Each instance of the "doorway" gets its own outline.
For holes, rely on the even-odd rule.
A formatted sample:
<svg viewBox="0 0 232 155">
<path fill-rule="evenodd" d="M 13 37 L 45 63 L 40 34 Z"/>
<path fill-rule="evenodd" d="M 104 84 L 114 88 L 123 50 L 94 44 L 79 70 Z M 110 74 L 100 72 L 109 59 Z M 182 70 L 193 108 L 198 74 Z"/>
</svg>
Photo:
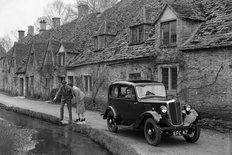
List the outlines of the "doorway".
<svg viewBox="0 0 232 155">
<path fill-rule="evenodd" d="M 24 79 L 22 78 L 20 78 L 20 96 L 24 96 Z"/>
</svg>

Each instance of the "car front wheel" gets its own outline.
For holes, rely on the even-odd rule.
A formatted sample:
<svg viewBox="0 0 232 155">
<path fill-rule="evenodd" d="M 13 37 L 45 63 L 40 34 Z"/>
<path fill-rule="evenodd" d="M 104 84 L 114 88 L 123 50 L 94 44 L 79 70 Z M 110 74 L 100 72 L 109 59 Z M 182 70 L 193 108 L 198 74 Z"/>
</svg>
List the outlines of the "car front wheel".
<svg viewBox="0 0 232 155">
<path fill-rule="evenodd" d="M 118 127 L 115 121 L 115 117 L 112 111 L 110 111 L 107 115 L 107 124 L 109 131 L 113 132 L 117 132 L 118 128 Z"/>
<path fill-rule="evenodd" d="M 188 142 L 194 143 L 199 139 L 200 135 L 200 128 L 198 127 L 196 127 L 192 129 L 189 129 L 188 133 L 185 135 L 184 134 L 184 139 Z"/>
<path fill-rule="evenodd" d="M 156 124 L 156 122 L 152 119 L 150 118 L 146 120 L 144 127 L 144 135 L 148 143 L 155 146 L 159 145 L 159 144 L 161 140 L 161 133 L 160 129 Z"/>
</svg>

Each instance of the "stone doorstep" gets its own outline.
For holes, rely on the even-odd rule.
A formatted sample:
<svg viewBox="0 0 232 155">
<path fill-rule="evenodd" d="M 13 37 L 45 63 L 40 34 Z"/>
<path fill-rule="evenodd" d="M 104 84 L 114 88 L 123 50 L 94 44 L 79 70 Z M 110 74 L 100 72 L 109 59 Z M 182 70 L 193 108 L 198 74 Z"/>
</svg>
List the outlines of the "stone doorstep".
<svg viewBox="0 0 232 155">
<path fill-rule="evenodd" d="M 116 155 L 139 155 L 135 150 L 135 149 L 118 138 L 114 136 L 110 135 L 112 134 L 108 132 L 102 130 L 96 129 L 86 124 L 77 124 L 73 123 L 73 124 L 64 126 L 69 128 L 69 130 L 86 135 L 95 142 L 101 145 L 107 149 L 107 150 Z M 62 125 L 57 117 L 50 115 L 38 112 L 36 112 L 26 109 L 24 109 L 12 106 L 7 106 L 1 103 L 0 104 L 0 108 L 6 110 L 19 113 L 31 117 L 39 119 L 55 124 Z"/>
</svg>

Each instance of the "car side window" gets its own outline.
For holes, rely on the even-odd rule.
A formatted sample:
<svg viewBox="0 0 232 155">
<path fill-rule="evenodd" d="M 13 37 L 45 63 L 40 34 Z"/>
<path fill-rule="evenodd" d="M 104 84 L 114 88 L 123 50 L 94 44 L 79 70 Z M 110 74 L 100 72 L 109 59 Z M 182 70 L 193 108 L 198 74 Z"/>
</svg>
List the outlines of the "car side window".
<svg viewBox="0 0 232 155">
<path fill-rule="evenodd" d="M 135 100 L 135 93 L 133 88 L 131 87 L 127 87 L 126 89 L 126 93 L 125 98 L 131 100 Z"/>
<path fill-rule="evenodd" d="M 119 89 L 119 93 L 118 97 L 121 98 L 125 98 L 126 92 L 127 87 L 123 86 L 122 85 Z"/>
<path fill-rule="evenodd" d="M 113 98 L 117 98 L 118 96 L 118 88 L 119 87 L 115 86 L 113 88 L 112 86 L 111 93 L 111 97 Z"/>
</svg>

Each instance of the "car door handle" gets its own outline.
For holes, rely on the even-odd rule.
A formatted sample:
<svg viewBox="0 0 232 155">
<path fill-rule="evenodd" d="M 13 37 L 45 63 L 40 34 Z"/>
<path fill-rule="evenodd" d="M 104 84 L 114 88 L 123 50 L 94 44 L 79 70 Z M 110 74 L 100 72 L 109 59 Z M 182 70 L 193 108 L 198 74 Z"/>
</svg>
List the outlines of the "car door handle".
<svg viewBox="0 0 232 155">
<path fill-rule="evenodd" d="M 137 104 L 139 102 L 134 102 L 134 104 Z"/>
</svg>

